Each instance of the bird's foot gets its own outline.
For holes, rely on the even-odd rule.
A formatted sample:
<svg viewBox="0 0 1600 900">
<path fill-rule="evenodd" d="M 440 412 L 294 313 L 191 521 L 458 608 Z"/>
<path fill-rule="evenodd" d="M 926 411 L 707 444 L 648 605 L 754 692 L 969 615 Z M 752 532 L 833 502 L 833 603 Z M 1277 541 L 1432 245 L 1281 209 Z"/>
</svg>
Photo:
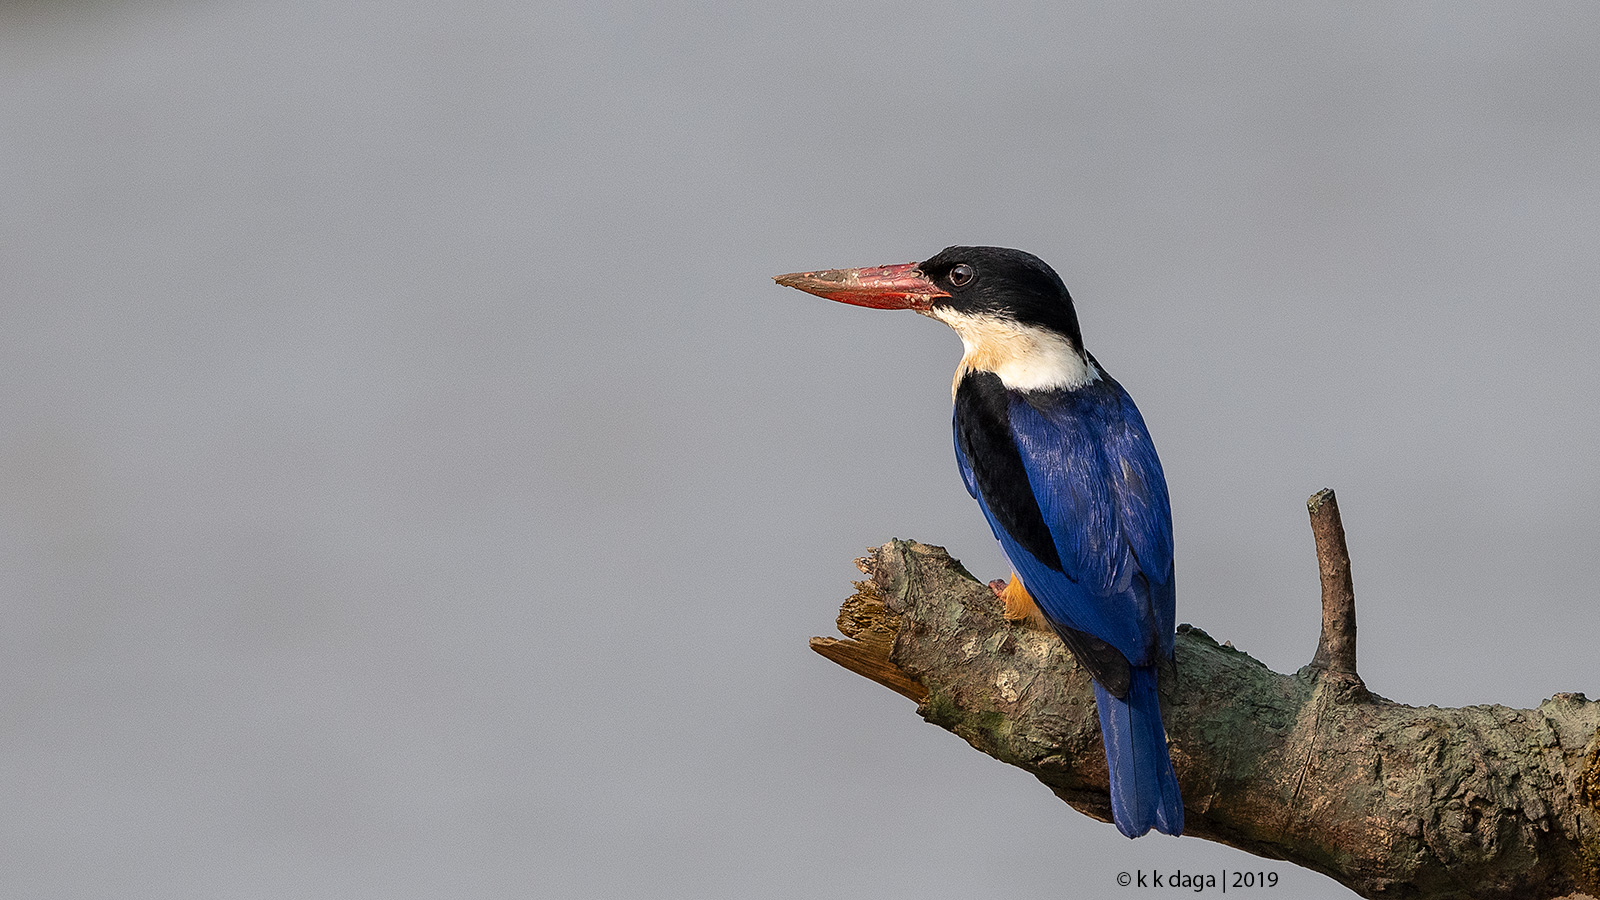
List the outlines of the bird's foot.
<svg viewBox="0 0 1600 900">
<path fill-rule="evenodd" d="M 989 586 L 1004 605 L 1004 619 L 1013 622 L 1021 622 L 1040 629 L 1050 630 L 1043 615 L 1017 575 L 1013 573 L 1009 582 L 1000 578 L 989 582 Z"/>
</svg>

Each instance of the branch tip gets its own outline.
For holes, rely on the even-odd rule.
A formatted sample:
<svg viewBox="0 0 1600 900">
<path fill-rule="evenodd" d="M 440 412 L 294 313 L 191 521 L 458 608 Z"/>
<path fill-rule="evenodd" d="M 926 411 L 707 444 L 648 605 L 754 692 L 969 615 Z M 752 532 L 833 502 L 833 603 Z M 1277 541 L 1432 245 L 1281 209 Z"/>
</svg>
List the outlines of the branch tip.
<svg viewBox="0 0 1600 900">
<path fill-rule="evenodd" d="M 1310 666 L 1330 674 L 1347 676 L 1359 682 L 1356 666 L 1356 634 L 1355 603 L 1349 555 L 1336 497 L 1333 489 L 1323 489 L 1312 495 L 1307 504 L 1319 565 L 1321 588 L 1322 626 L 1317 648 Z"/>
<path fill-rule="evenodd" d="M 887 647 L 872 642 L 824 637 L 812 637 L 809 644 L 814 651 L 850 671 L 869 679 L 919 703 L 928 695 L 927 689 L 889 659 Z"/>
</svg>

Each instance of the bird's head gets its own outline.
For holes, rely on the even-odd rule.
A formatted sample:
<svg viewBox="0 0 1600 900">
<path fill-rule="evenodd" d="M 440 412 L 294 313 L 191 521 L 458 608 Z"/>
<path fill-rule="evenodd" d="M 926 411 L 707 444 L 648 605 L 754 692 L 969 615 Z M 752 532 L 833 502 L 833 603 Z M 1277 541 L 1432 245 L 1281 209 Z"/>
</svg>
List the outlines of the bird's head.
<svg viewBox="0 0 1600 900">
<path fill-rule="evenodd" d="M 1083 347 L 1080 329 L 1069 292 L 1053 269 L 1033 254 L 1007 248 L 951 246 L 923 262 L 869 268 L 816 271 L 777 276 L 777 283 L 844 303 L 882 309 L 907 309 L 941 320 L 958 332 L 966 350 L 958 376 L 972 370 L 996 372 L 1009 387 L 1025 390 L 1078 387 L 1100 376 Z"/>
</svg>

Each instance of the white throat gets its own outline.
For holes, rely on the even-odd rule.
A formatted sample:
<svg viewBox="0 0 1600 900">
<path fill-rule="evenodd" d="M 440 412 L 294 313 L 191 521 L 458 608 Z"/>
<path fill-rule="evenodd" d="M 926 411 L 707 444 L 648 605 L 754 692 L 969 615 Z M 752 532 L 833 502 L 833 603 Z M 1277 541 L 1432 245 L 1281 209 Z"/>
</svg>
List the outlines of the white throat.
<svg viewBox="0 0 1600 900">
<path fill-rule="evenodd" d="M 953 328 L 963 341 L 964 353 L 956 374 L 956 383 L 967 371 L 988 371 L 998 376 L 1006 387 L 1015 390 L 1074 389 L 1099 380 L 1102 375 L 1082 352 L 1068 340 L 1050 331 L 992 315 L 964 313 L 936 307 L 928 313 Z"/>
</svg>

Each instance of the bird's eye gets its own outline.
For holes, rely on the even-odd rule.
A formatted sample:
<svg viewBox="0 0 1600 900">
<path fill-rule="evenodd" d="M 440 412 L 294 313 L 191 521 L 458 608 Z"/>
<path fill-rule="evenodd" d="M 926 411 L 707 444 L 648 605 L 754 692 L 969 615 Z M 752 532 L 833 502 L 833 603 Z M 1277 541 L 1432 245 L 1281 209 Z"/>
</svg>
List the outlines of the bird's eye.
<svg viewBox="0 0 1600 900">
<path fill-rule="evenodd" d="M 948 277 L 951 284 L 956 287 L 962 287 L 970 283 L 975 276 L 975 272 L 970 265 L 964 263 L 955 265 L 951 270 Z"/>
</svg>

